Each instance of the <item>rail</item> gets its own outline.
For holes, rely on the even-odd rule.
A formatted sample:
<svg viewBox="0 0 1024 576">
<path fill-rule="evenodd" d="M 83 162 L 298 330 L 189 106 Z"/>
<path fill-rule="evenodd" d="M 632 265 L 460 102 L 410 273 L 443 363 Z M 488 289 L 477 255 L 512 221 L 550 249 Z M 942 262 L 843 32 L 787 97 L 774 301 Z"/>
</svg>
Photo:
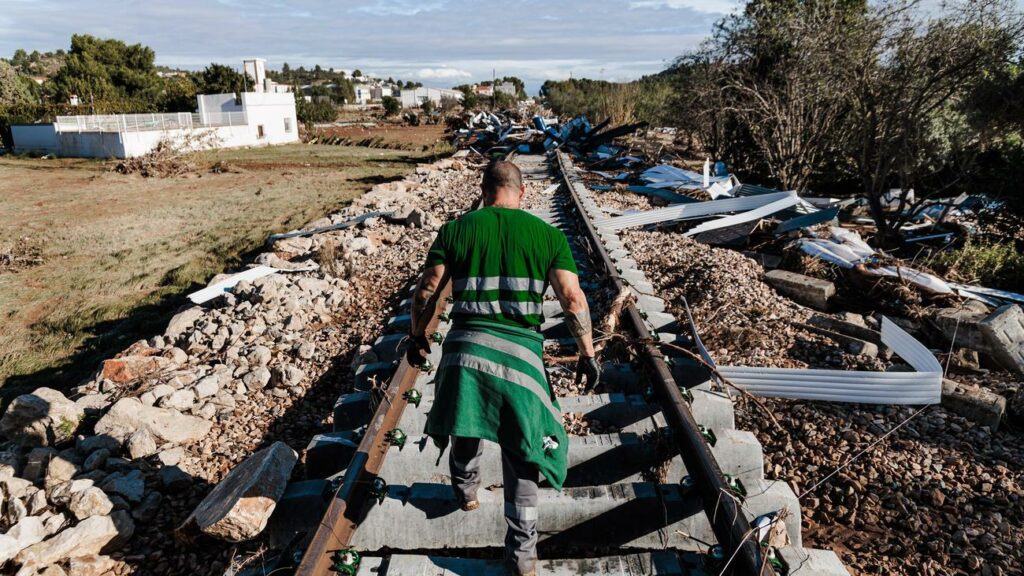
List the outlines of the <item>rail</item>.
<svg viewBox="0 0 1024 576">
<path fill-rule="evenodd" d="M 749 524 L 678 387 L 662 354 L 656 345 L 635 304 L 627 303 L 622 311 L 637 343 L 636 351 L 642 360 L 689 475 L 694 479 L 705 511 L 717 540 L 730 562 L 727 574 L 735 576 L 762 576 L 775 575 L 771 565 L 763 560 L 760 546 Z M 403 359 L 391 380 L 347 469 L 342 483 L 335 493 L 295 572 L 299 576 L 323 576 L 331 573 L 331 552 L 347 549 L 371 503 L 370 488 L 380 472 L 389 447 L 386 436 L 398 423 L 407 405 L 404 394 L 413 387 L 420 371 Z M 556 161 L 592 248 L 618 291 L 625 289 L 625 284 L 601 242 L 600 235 L 588 216 L 577 188 L 583 184 L 569 157 L 559 151 Z M 451 285 L 446 284 L 437 299 L 428 334 L 436 330 L 439 313 L 451 292 Z"/>
<path fill-rule="evenodd" d="M 623 307 L 624 316 L 636 338 L 639 354 L 648 371 L 648 375 L 687 470 L 701 496 L 704 508 L 719 545 L 723 547 L 726 558 L 732 558 L 731 574 L 749 576 L 774 573 L 768 563 L 763 561 L 760 547 L 743 512 L 734 498 L 732 492 L 674 379 L 662 353 L 657 347 L 639 311 L 631 301 Z M 614 262 L 600 241 L 600 236 L 587 214 L 576 186 L 584 186 L 574 165 L 565 153 L 557 152 L 558 165 L 584 226 L 592 248 L 602 262 L 617 292 L 625 290 L 625 284 L 618 272 Z"/>
</svg>

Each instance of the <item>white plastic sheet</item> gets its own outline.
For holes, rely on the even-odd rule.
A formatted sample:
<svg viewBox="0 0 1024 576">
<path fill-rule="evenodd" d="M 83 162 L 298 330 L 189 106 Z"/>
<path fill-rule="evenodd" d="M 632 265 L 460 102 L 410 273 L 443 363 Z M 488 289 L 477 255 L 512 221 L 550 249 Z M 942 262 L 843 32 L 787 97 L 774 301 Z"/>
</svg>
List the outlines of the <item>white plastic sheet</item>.
<svg viewBox="0 0 1024 576">
<path fill-rule="evenodd" d="M 296 272 L 313 270 L 315 267 L 306 268 L 291 270 L 285 270 L 261 265 L 249 269 L 231 276 L 202 289 L 192 293 L 188 297 L 194 304 L 200 304 L 209 301 L 222 295 L 234 288 L 239 282 L 246 280 L 250 281 L 280 272 Z"/>
</svg>

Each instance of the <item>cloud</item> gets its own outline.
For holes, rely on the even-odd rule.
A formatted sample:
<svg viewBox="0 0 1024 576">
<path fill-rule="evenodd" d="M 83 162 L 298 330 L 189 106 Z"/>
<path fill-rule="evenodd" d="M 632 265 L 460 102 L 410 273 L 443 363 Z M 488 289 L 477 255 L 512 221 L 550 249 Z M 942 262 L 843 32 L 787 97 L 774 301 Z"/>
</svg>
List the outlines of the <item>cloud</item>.
<svg viewBox="0 0 1024 576">
<path fill-rule="evenodd" d="M 422 68 L 416 72 L 417 77 L 423 79 L 432 79 L 430 80 L 443 79 L 472 78 L 473 74 L 465 70 L 454 68 L 443 67 L 439 68 Z"/>
<path fill-rule="evenodd" d="M 707 13 L 722 14 L 729 13 L 736 9 L 739 4 L 737 0 L 712 0 L 708 1 L 698 0 L 634 0 L 629 3 L 630 10 L 645 9 L 666 9 L 679 10 L 683 9 Z"/>
<path fill-rule="evenodd" d="M 378 0 L 371 4 L 351 9 L 350 12 L 361 12 L 378 16 L 413 16 L 425 12 L 429 12 L 443 9 L 448 2 L 442 0 L 430 1 L 426 2 L 415 0 Z"/>
</svg>

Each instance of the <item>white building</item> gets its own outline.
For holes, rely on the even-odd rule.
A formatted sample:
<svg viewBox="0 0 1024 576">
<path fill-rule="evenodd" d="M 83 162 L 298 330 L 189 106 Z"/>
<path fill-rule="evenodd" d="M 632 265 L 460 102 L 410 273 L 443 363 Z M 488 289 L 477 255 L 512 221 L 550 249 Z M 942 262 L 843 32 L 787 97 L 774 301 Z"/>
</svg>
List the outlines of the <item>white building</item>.
<svg viewBox="0 0 1024 576">
<path fill-rule="evenodd" d="M 36 152 L 68 157 L 126 158 L 144 155 L 162 141 L 194 148 L 224 148 L 278 144 L 299 141 L 294 96 L 288 92 L 276 92 L 272 82 L 261 76 L 257 69 L 249 75 L 256 80 L 254 90 L 241 93 L 239 100 L 233 93 L 197 96 L 198 113 L 99 115 L 91 116 L 58 116 L 56 123 L 11 125 L 14 152 Z M 246 72 L 250 62 L 262 61 L 246 61 Z"/>
<path fill-rule="evenodd" d="M 454 90 L 422 87 L 413 89 L 402 89 L 399 95 L 403 108 L 409 108 L 418 107 L 428 100 L 434 103 L 434 105 L 440 105 L 442 99 L 449 98 L 461 102 L 465 95 L 460 91 Z"/>
</svg>

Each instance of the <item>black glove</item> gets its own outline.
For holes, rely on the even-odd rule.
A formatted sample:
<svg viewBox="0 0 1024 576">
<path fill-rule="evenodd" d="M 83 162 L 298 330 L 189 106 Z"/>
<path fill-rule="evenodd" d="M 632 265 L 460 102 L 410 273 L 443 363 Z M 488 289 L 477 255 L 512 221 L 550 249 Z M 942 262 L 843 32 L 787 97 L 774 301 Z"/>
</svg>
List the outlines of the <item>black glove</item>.
<svg viewBox="0 0 1024 576">
<path fill-rule="evenodd" d="M 425 335 L 418 336 L 410 335 L 408 337 L 409 344 L 406 351 L 406 357 L 407 361 L 411 366 L 419 368 L 423 366 L 427 360 L 426 356 L 430 353 L 430 343 Z"/>
<path fill-rule="evenodd" d="M 585 390 L 591 390 L 599 383 L 601 368 L 596 358 L 580 355 L 577 364 L 575 378 L 575 384 L 578 386 L 586 377 L 586 383 Z"/>
</svg>

